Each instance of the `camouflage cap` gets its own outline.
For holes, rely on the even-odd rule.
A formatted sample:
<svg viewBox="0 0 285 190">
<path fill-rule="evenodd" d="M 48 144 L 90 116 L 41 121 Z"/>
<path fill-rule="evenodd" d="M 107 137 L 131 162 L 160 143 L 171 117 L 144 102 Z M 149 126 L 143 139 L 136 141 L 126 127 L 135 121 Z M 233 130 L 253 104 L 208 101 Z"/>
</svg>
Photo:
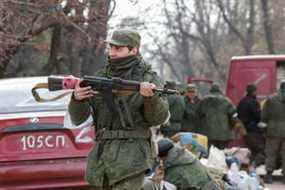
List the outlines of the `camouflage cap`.
<svg viewBox="0 0 285 190">
<path fill-rule="evenodd" d="M 246 88 L 247 93 L 250 94 L 254 93 L 257 89 L 256 85 L 254 84 L 248 84 Z"/>
<path fill-rule="evenodd" d="M 210 92 L 214 93 L 212 92 L 221 92 L 220 89 L 219 85 L 215 83 L 215 84 L 212 85 L 210 91 Z"/>
<path fill-rule="evenodd" d="M 164 138 L 158 141 L 158 156 L 161 156 L 166 155 L 169 150 L 174 146 L 172 142 L 170 142 L 172 141 L 166 138 Z"/>
<path fill-rule="evenodd" d="M 194 92 L 198 89 L 197 88 L 195 84 L 190 84 L 192 83 L 188 84 L 186 88 L 187 92 Z"/>
<path fill-rule="evenodd" d="M 165 86 L 165 88 L 174 89 L 176 88 L 176 82 L 174 81 L 166 81 L 165 84 L 164 88 Z"/>
<path fill-rule="evenodd" d="M 133 30 L 125 29 L 119 29 L 112 32 L 111 38 L 106 40 L 107 43 L 119 46 L 123 46 L 138 47 L 140 46 L 140 42 L 141 38 L 138 32 Z"/>
</svg>

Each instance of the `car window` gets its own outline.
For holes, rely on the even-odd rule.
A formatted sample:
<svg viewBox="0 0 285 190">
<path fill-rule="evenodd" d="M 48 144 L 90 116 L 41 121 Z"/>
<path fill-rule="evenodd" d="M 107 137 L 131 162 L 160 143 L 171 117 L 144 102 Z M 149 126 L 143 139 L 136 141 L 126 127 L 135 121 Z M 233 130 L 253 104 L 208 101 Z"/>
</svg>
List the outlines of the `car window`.
<svg viewBox="0 0 285 190">
<path fill-rule="evenodd" d="M 7 86 L 8 85 L 3 86 L 2 87 L 0 82 L 0 114 L 13 113 L 22 112 L 45 111 L 51 111 L 66 110 L 70 98 L 70 94 L 58 100 L 54 101 L 46 102 L 42 102 L 40 103 L 36 101 L 32 95 L 31 90 L 33 86 L 32 84 L 18 84 L 17 86 L 13 85 Z M 49 99 L 52 97 L 54 97 L 64 92 L 62 91 L 58 91 L 50 92 L 46 89 L 39 89 L 38 91 L 42 98 Z"/>
</svg>

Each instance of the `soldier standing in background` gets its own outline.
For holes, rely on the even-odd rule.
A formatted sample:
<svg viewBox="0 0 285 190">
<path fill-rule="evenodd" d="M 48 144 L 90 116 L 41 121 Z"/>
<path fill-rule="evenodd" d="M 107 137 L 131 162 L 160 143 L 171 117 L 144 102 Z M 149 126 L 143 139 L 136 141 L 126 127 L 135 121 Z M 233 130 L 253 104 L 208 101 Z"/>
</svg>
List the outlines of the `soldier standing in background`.
<svg viewBox="0 0 285 190">
<path fill-rule="evenodd" d="M 251 153 L 251 161 L 257 166 L 258 166 L 264 163 L 265 157 L 264 151 L 265 145 L 265 140 L 264 133 L 262 129 L 257 126 L 260 121 L 261 114 L 260 105 L 256 97 L 257 87 L 253 84 L 249 84 L 246 88 L 246 96 L 242 98 L 237 107 L 238 117 L 243 123 L 246 129 L 247 133 L 245 137 L 247 147 L 250 149 Z"/>
<path fill-rule="evenodd" d="M 285 178 L 284 174 L 285 170 L 285 81 L 281 82 L 279 92 L 271 97 L 267 99 L 262 110 L 261 119 L 264 125 L 266 125 L 266 145 L 265 149 L 266 157 L 266 168 L 267 174 L 265 177 L 265 182 L 269 183 L 273 183 L 272 174 L 276 167 L 276 163 L 277 159 L 281 157 L 283 177 L 283 183 L 285 183 Z"/>
<path fill-rule="evenodd" d="M 169 122 L 161 127 L 161 131 L 164 136 L 166 137 L 170 137 L 181 131 L 181 125 L 185 108 L 185 104 L 182 96 L 178 94 L 170 94 L 172 95 L 168 95 L 167 98 L 169 106 L 170 116 Z M 176 85 L 175 82 L 171 81 L 167 81 L 165 87 L 166 88 L 172 89 L 176 89 Z"/>
<path fill-rule="evenodd" d="M 200 128 L 202 133 L 208 137 L 209 147 L 213 145 L 220 149 L 226 148 L 229 142 L 234 139 L 234 135 L 233 128 L 231 125 L 233 121 L 237 119 L 237 114 L 234 106 L 227 97 L 224 96 L 220 90 L 219 86 L 217 84 L 213 84 L 210 90 L 210 93 L 203 98 L 200 103 L 197 111 L 200 118 L 201 124 Z"/>
<path fill-rule="evenodd" d="M 73 123 L 79 125 L 92 115 L 95 121 L 96 131 L 96 135 L 95 144 L 88 156 L 86 175 L 86 180 L 97 190 L 140 190 L 144 179 L 145 171 L 153 166 L 155 155 L 154 147 L 151 138 L 150 127 L 162 124 L 169 117 L 167 101 L 162 98 L 158 95 L 153 93 L 153 89 L 157 87 L 162 87 L 162 83 L 158 76 L 151 69 L 150 65 L 145 64 L 139 52 L 140 42 L 140 36 L 136 31 L 128 30 L 115 30 L 112 35 L 111 39 L 107 41 L 108 59 L 108 63 L 105 68 L 97 72 L 96 76 L 109 78 L 114 77 L 119 77 L 123 79 L 130 80 L 141 81 L 140 86 L 140 91 L 127 96 L 117 96 L 113 94 L 112 98 L 115 108 L 111 109 L 104 97 L 100 96 L 93 96 L 94 94 L 90 87 L 80 87 L 77 83 L 69 104 L 69 112 Z"/>
<path fill-rule="evenodd" d="M 186 93 L 184 97 L 185 107 L 185 109 L 182 122 L 182 127 L 181 131 L 186 132 L 198 132 L 199 134 L 199 118 L 197 114 L 197 111 L 198 105 L 200 101 L 199 97 L 197 95 L 197 87 L 193 84 L 188 84 L 186 89 Z"/>
</svg>

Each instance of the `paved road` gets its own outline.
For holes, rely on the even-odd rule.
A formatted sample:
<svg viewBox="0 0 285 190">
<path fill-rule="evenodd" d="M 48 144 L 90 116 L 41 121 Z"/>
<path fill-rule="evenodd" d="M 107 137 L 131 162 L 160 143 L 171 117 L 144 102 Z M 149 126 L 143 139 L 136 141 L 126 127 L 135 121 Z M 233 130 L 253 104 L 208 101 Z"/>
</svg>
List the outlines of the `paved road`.
<svg viewBox="0 0 285 190">
<path fill-rule="evenodd" d="M 272 184 L 265 184 L 265 187 L 269 189 L 266 190 L 285 190 L 285 183 L 284 185 L 281 181 L 281 177 L 282 175 L 281 170 L 276 170 L 275 172 L 274 170 L 274 174 L 273 172 L 275 182 Z M 263 165 L 258 168 L 257 169 L 257 173 L 262 176 L 266 175 L 265 166 Z"/>
<path fill-rule="evenodd" d="M 267 184 L 264 186 L 270 190 L 285 190 L 285 184 L 284 184 L 280 182 L 274 182 L 274 184 L 269 184 L 271 185 Z"/>
</svg>

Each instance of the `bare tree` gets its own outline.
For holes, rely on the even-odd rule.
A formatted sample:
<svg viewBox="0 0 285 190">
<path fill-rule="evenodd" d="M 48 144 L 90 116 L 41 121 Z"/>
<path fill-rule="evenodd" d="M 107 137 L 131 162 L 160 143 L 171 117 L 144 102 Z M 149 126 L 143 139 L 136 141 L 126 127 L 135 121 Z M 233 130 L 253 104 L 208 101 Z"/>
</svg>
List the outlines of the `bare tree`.
<svg viewBox="0 0 285 190">
<path fill-rule="evenodd" d="M 113 10 L 109 11 L 111 2 L 115 2 L 115 0 L 68 0 L 64 1 L 54 0 L 44 1 L 24 0 L 4 0 L 0 2 L 0 14 L 2 18 L 0 22 L 0 64 L 1 70 L 0 77 L 4 77 L 6 69 L 14 56 L 20 48 L 27 46 L 32 39 L 40 36 L 43 32 L 47 32 L 51 35 L 49 58 L 42 70 L 41 74 L 58 73 L 70 72 L 77 75 L 84 73 L 94 72 L 96 66 L 102 63 L 102 57 L 104 57 L 104 49 L 103 42 L 107 32 L 107 24 L 108 18 Z M 89 48 L 89 61 L 83 60 L 85 48 Z M 69 36 L 69 46 L 65 44 Z M 70 61 L 71 54 L 74 59 Z M 89 15 L 84 14 L 89 11 Z M 51 34 L 49 29 L 51 29 Z M 63 33 L 68 35 L 63 35 Z M 68 49 L 63 49 L 69 47 Z"/>
<path fill-rule="evenodd" d="M 252 54 L 252 48 L 254 43 L 254 39 L 256 19 L 256 0 L 251 0 L 244 2 L 246 3 L 241 4 L 241 1 L 230 1 L 234 4 L 233 5 L 229 4 L 229 1 L 219 0 L 217 0 L 217 4 L 220 9 L 221 12 L 225 21 L 228 25 L 230 30 L 238 37 L 241 42 L 244 49 L 244 53 L 247 55 Z M 239 17 L 240 18 L 233 18 L 234 14 L 237 14 L 236 9 L 240 8 L 239 7 L 245 11 L 238 11 L 239 15 L 235 15 Z M 235 22 L 232 21 L 239 20 L 239 23 Z M 232 6 L 234 10 L 231 9 Z M 242 30 L 245 28 L 245 31 Z"/>
<path fill-rule="evenodd" d="M 82 73 L 89 74 L 93 74 L 96 70 L 104 65 L 105 55 L 104 50 L 105 52 L 105 46 L 104 41 L 106 38 L 107 34 L 107 30 L 108 12 L 110 4 L 110 0 L 91 0 L 90 3 L 90 9 L 89 16 L 93 20 L 87 28 L 88 33 L 93 37 L 90 41 L 85 41 L 88 50 L 86 51 L 85 58 L 84 64 L 82 68 Z"/>
<path fill-rule="evenodd" d="M 204 63 L 205 64 L 215 69 L 219 78 L 225 78 L 225 73 L 221 68 L 224 66 L 216 59 L 221 50 L 223 41 L 223 30 L 221 29 L 223 26 L 222 20 L 218 10 L 210 0 L 198 0 L 191 3 L 189 1 L 179 0 L 170 1 L 173 3 L 172 4 L 168 1 L 163 0 L 163 14 L 166 21 L 159 24 L 166 28 L 165 35 L 164 40 L 159 40 L 159 37 L 154 35 L 149 35 L 154 39 L 153 41 L 156 46 L 156 50 L 148 51 L 160 59 L 158 59 L 161 64 L 167 64 L 175 78 L 180 81 L 184 81 L 187 76 L 194 76 L 205 71 Z M 216 15 L 214 19 L 212 15 Z"/>
<path fill-rule="evenodd" d="M 273 38 L 272 27 L 271 22 L 269 9 L 268 0 L 260 0 L 262 10 L 263 26 L 265 33 L 265 38 L 267 46 L 268 52 L 269 54 L 273 54 L 275 53 L 274 46 L 274 42 Z"/>
</svg>

